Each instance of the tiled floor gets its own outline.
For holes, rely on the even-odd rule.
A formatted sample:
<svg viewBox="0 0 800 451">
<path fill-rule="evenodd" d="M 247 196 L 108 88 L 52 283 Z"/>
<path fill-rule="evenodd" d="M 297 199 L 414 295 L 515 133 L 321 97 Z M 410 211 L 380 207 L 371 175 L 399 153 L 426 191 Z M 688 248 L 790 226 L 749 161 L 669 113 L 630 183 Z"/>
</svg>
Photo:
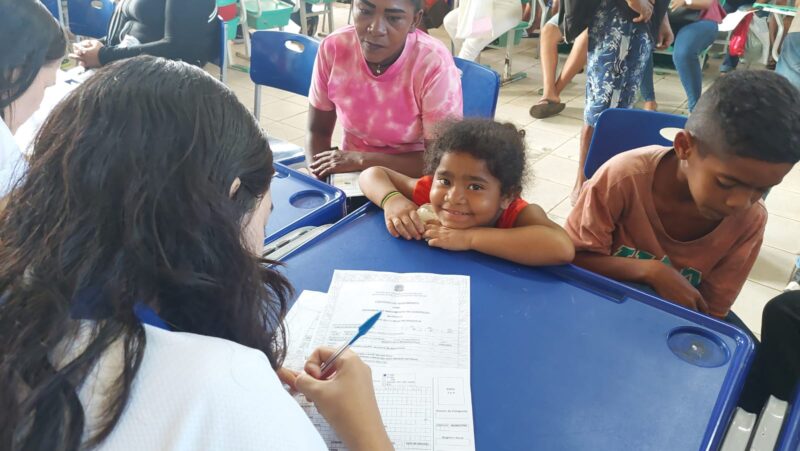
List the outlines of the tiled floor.
<svg viewBox="0 0 800 451">
<path fill-rule="evenodd" d="M 541 86 L 541 73 L 537 57 L 538 39 L 524 39 L 514 53 L 513 70 L 526 72 L 528 77 L 501 88 L 496 119 L 511 122 L 525 129 L 532 175 L 524 191 L 524 197 L 542 206 L 555 221 L 563 222 L 571 210 L 568 197 L 577 168 L 578 136 L 582 122 L 585 76 L 580 73 L 562 94 L 562 101 L 568 105 L 563 113 L 552 118 L 537 120 L 529 116 L 528 109 L 538 97 L 535 93 Z M 786 177 L 783 183 L 773 189 L 766 201 L 770 216 L 761 253 L 735 305 L 734 309 L 756 334 L 760 334 L 761 314 L 764 304 L 785 286 L 796 254 L 800 253 L 800 165 Z M 303 145 L 307 118 L 307 101 L 304 97 L 268 88 L 262 90 L 262 111 L 260 120 L 270 135 Z M 686 98 L 677 76 L 673 74 L 657 74 L 654 81 L 660 111 L 686 115 Z M 230 70 L 229 84 L 244 104 L 253 107 L 253 85 L 246 73 Z M 504 52 L 497 50 L 485 50 L 481 57 L 481 63 L 490 65 L 499 73 L 502 69 Z M 349 5 L 337 4 L 335 8 L 336 26 L 343 26 L 346 22 Z M 706 85 L 716 77 L 719 60 L 711 60 L 704 73 Z M 430 32 L 449 46 L 449 41 L 442 28 Z M 335 143 L 341 139 L 341 130 L 337 127 L 334 137 Z"/>
</svg>

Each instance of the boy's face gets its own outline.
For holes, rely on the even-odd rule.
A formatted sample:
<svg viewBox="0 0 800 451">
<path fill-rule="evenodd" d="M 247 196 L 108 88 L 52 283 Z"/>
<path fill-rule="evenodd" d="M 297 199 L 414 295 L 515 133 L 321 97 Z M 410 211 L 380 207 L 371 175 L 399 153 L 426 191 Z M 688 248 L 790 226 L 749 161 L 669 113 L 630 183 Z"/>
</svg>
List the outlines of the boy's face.
<svg viewBox="0 0 800 451">
<path fill-rule="evenodd" d="M 719 220 L 746 210 L 759 200 L 769 188 L 780 183 L 785 175 L 790 171 L 793 165 L 788 163 L 773 163 L 746 157 L 735 156 L 723 149 L 705 149 L 702 154 L 697 148 L 707 144 L 699 143 L 689 132 L 683 131 L 675 138 L 675 149 L 688 182 L 690 192 L 701 214 L 706 218 L 712 220 Z"/>
<path fill-rule="evenodd" d="M 466 153 L 448 152 L 442 158 L 435 172 L 430 195 L 431 204 L 442 225 L 454 229 L 465 229 L 473 227 L 491 226 L 497 221 L 502 209 L 507 208 L 511 201 L 510 197 L 501 194 L 501 183 L 488 169 L 485 161 L 477 159 Z"/>
</svg>

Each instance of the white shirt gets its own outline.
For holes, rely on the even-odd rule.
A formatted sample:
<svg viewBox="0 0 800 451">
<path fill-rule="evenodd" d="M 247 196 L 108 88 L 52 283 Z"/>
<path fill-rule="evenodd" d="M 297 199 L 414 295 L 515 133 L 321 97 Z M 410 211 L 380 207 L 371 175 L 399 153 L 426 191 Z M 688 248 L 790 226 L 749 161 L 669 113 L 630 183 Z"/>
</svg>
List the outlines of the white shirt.
<svg viewBox="0 0 800 451">
<path fill-rule="evenodd" d="M 226 340 L 187 333 L 171 332 L 145 325 L 146 345 L 141 365 L 133 381 L 132 390 L 123 414 L 109 436 L 98 448 L 105 450 L 327 450 L 320 435 L 299 405 L 285 390 L 262 352 Z M 79 391 L 79 396 L 86 413 L 85 440 L 97 425 L 105 400 L 104 391 L 111 386 L 121 367 L 123 347 L 119 339 L 102 357 Z"/>
<path fill-rule="evenodd" d="M 0 198 L 5 197 L 17 181 L 22 178 L 27 171 L 27 163 L 10 130 L 3 120 L 0 120 Z"/>
</svg>

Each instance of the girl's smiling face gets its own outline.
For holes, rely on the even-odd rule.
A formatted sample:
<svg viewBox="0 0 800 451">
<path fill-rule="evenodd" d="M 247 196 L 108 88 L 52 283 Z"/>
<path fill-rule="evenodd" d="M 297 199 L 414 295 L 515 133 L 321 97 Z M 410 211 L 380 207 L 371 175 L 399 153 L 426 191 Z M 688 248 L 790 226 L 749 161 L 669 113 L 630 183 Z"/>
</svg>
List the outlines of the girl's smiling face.
<svg viewBox="0 0 800 451">
<path fill-rule="evenodd" d="M 492 175 L 484 161 L 462 152 L 452 151 L 444 154 L 433 176 L 433 182 L 430 193 L 430 199 L 434 210 L 443 226 L 455 229 L 465 229 L 475 227 L 493 226 L 504 209 L 508 207 L 513 200 L 511 196 L 502 194 L 500 181 Z"/>
</svg>

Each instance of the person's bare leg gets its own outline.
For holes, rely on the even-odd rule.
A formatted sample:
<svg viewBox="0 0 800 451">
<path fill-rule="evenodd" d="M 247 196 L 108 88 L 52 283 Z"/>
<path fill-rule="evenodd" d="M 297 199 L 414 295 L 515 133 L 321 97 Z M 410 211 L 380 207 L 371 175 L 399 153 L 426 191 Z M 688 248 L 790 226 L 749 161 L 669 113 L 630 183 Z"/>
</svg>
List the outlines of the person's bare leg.
<svg viewBox="0 0 800 451">
<path fill-rule="evenodd" d="M 572 80 L 576 74 L 582 70 L 586 64 L 588 49 L 588 30 L 584 30 L 576 39 L 566 61 L 562 70 L 555 83 L 555 88 L 557 97 Z M 557 59 L 557 47 L 556 49 L 556 61 Z"/>
<path fill-rule="evenodd" d="M 558 51 L 557 47 L 562 38 L 562 35 L 558 27 L 548 23 L 544 27 L 541 31 L 540 40 L 540 60 L 542 68 L 543 84 L 543 95 L 538 103 L 548 100 L 555 102 L 560 102 L 559 92 L 556 88 L 556 73 L 558 62 Z"/>
<path fill-rule="evenodd" d="M 580 137 L 580 147 L 578 171 L 577 171 L 575 183 L 572 193 L 570 195 L 570 203 L 574 206 L 580 193 L 581 188 L 586 180 L 583 169 L 585 165 L 590 143 L 594 132 L 594 128 L 584 123 Z"/>
</svg>

